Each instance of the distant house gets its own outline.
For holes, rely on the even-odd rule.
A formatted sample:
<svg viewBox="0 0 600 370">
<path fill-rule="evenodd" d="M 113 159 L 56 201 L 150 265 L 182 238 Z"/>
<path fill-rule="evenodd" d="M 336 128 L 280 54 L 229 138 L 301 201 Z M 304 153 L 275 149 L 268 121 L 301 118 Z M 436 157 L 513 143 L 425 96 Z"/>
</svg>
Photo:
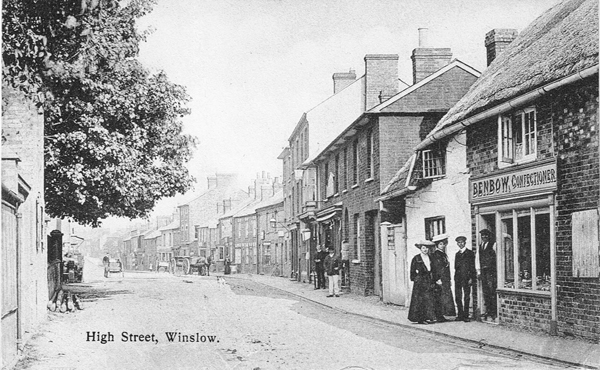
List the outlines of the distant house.
<svg viewBox="0 0 600 370">
<path fill-rule="evenodd" d="M 491 64 L 469 91 L 441 120 L 432 132 L 416 147 L 417 153 L 384 191 L 382 201 L 405 201 L 409 244 L 422 236 L 429 237 L 438 230 L 455 236 L 463 232 L 475 250 L 480 242 L 480 230 L 489 229 L 495 236 L 497 259 L 497 314 L 501 325 L 598 340 L 600 333 L 600 282 L 598 216 L 600 200 L 600 160 L 598 126 L 598 2 L 593 0 L 574 0 L 560 3 L 540 16 L 511 42 L 515 32 L 495 29 L 485 37 Z M 480 287 L 475 306 L 477 313 L 487 310 L 482 300 Z"/>
</svg>

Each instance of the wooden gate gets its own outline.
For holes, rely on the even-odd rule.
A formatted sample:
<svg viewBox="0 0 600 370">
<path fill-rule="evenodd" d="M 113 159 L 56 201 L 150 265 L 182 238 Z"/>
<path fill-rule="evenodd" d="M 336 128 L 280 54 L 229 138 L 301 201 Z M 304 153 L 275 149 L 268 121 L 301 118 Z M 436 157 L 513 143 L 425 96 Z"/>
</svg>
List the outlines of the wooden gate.
<svg viewBox="0 0 600 370">
<path fill-rule="evenodd" d="M 18 347 L 18 297 L 17 242 L 17 228 L 18 224 L 17 219 L 16 208 L 2 201 L 2 256 L 1 260 L 2 288 L 1 329 L 2 343 L 1 356 L 4 364 L 9 364 L 16 358 Z"/>
<path fill-rule="evenodd" d="M 387 222 L 383 222 L 380 227 L 382 266 L 383 290 L 383 301 L 387 303 L 391 303 L 399 305 L 409 305 L 409 280 L 407 258 L 407 250 L 404 223 L 393 225 Z"/>
</svg>

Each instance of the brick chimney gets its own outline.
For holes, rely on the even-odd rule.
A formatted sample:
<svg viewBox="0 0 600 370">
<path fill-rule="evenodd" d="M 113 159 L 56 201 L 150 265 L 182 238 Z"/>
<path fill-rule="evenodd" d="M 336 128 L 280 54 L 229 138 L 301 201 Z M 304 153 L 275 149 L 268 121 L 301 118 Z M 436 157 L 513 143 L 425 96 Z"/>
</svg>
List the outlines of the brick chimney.
<svg viewBox="0 0 600 370">
<path fill-rule="evenodd" d="M 428 28 L 419 28 L 419 44 L 418 48 L 414 49 L 411 57 L 413 64 L 413 84 L 417 83 L 449 64 L 452 58 L 452 53 L 450 48 L 430 48 L 428 42 Z"/>
<path fill-rule="evenodd" d="M 208 189 L 212 189 L 217 187 L 217 177 L 207 177 L 208 185 Z"/>
<path fill-rule="evenodd" d="M 248 186 L 248 194 L 251 199 L 256 199 L 256 195 L 255 186 L 251 185 L 252 186 Z"/>
<path fill-rule="evenodd" d="M 223 204 L 221 203 L 217 203 L 217 214 L 219 214 L 219 215 L 224 213 L 223 208 Z"/>
<path fill-rule="evenodd" d="M 356 75 L 355 70 L 351 69 L 350 68 L 349 72 L 344 72 L 334 73 L 332 77 L 333 81 L 333 93 L 335 94 L 342 90 L 348 86 L 356 80 Z"/>
<path fill-rule="evenodd" d="M 398 92 L 399 85 L 398 78 L 398 54 L 369 54 L 364 57 L 365 65 L 365 110 L 369 110 L 381 102 L 394 95 Z"/>
<path fill-rule="evenodd" d="M 485 45 L 487 53 L 487 65 L 489 66 L 492 62 L 518 35 L 518 31 L 515 29 L 493 29 L 486 34 L 485 39 Z"/>
<path fill-rule="evenodd" d="M 283 189 L 283 185 L 280 180 L 279 177 L 275 177 L 274 179 L 273 186 L 273 195 L 282 189 Z"/>
<path fill-rule="evenodd" d="M 260 189 L 261 201 L 269 198 L 273 196 L 273 187 L 269 185 L 262 185 Z"/>
</svg>

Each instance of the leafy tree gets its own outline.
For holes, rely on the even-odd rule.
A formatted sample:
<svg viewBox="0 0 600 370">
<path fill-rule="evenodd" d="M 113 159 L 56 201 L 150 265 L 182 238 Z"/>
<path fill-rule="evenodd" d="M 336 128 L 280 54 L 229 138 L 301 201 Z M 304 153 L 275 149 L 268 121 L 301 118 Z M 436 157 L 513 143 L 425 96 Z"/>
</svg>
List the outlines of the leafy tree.
<svg viewBox="0 0 600 370">
<path fill-rule="evenodd" d="M 153 0 L 131 0 L 126 3 L 108 0 L 3 0 L 3 84 L 9 84 L 34 98 L 45 111 L 45 188 L 46 210 L 51 216 L 71 218 L 79 223 L 98 226 L 102 219 L 112 216 L 135 218 L 147 215 L 159 199 L 187 191 L 194 180 L 185 167 L 196 141 L 192 136 L 182 134 L 181 118 L 190 113 L 186 106 L 189 98 L 182 86 L 171 83 L 163 72 L 151 73 L 137 61 L 139 45 L 147 36 L 136 29 L 136 20 L 152 10 Z"/>
</svg>

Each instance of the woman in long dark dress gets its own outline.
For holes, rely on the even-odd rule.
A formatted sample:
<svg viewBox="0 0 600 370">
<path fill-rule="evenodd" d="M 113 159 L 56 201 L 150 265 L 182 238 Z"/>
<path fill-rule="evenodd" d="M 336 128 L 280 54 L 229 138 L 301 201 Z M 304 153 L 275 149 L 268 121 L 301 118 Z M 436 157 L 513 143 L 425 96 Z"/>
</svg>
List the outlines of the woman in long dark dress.
<svg viewBox="0 0 600 370">
<path fill-rule="evenodd" d="M 419 248 L 421 253 L 413 257 L 411 264 L 410 277 L 414 283 L 411 297 L 411 301 L 408 316 L 409 321 L 421 324 L 427 324 L 435 320 L 435 316 L 433 296 L 433 289 L 434 281 L 432 280 L 431 265 L 431 261 L 429 255 L 429 248 L 435 245 L 429 241 L 421 241 L 414 245 Z"/>
</svg>

